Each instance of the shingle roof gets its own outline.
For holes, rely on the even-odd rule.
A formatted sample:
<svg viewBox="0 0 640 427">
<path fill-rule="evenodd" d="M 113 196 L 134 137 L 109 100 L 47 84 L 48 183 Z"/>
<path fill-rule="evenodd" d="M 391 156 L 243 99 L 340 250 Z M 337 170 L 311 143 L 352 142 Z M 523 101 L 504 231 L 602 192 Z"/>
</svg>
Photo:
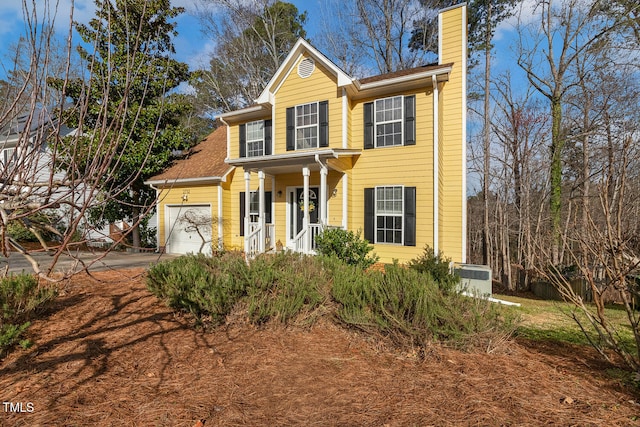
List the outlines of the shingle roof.
<svg viewBox="0 0 640 427">
<path fill-rule="evenodd" d="M 226 174 L 231 167 L 223 161 L 226 159 L 227 143 L 227 126 L 221 126 L 209 135 L 201 142 L 192 148 L 186 157 L 177 161 L 169 168 L 160 174 L 152 177 L 146 181 L 170 181 L 182 179 L 213 177 L 221 177 Z"/>
<path fill-rule="evenodd" d="M 430 64 L 408 69 L 398 71 L 364 78 L 359 80 L 359 84 L 364 84 L 405 76 L 418 73 L 436 70 L 439 68 L 445 68 L 454 65 L 451 63 L 449 64 Z"/>
</svg>

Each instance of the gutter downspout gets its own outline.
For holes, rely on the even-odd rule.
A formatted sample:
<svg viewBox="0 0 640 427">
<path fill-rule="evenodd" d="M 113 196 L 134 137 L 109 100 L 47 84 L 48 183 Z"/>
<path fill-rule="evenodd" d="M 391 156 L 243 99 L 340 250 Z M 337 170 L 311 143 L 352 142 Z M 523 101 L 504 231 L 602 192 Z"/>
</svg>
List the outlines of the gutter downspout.
<svg viewBox="0 0 640 427">
<path fill-rule="evenodd" d="M 156 212 L 156 252 L 159 253 L 160 251 L 160 234 L 159 236 L 160 228 L 159 226 L 160 214 L 158 210 Z M 158 206 L 157 202 L 159 198 L 159 189 L 152 184 L 148 184 L 156 193 L 156 207 Z"/>
<path fill-rule="evenodd" d="M 433 250 L 435 254 L 439 254 L 439 168 L 439 107 L 439 94 L 437 78 L 434 74 L 432 77 L 433 95 Z"/>
</svg>

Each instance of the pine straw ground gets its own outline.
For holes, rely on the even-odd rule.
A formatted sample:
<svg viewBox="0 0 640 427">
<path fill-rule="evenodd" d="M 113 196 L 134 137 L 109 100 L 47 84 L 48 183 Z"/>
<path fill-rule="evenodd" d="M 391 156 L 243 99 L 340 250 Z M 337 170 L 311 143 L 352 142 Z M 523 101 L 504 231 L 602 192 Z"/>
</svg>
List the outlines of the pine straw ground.
<svg viewBox="0 0 640 427">
<path fill-rule="evenodd" d="M 1 426 L 192 426 L 200 419 L 206 419 L 206 426 L 269 425 L 367 426 L 528 425 L 628 426 L 638 424 L 640 398 L 604 372 L 612 366 L 601 363 L 590 348 L 561 346 L 534 342 L 509 342 L 491 355 L 485 352 L 465 353 L 437 346 L 427 349 L 424 359 L 388 350 L 365 337 L 325 322 L 310 329 L 250 326 L 240 319 L 213 331 L 197 331 L 146 291 L 140 270 L 95 274 L 96 279 L 76 276 L 42 319 L 34 322 L 29 334 L 35 345 L 27 350 L 19 349 L 0 362 L 0 398 L 5 402 L 33 403 L 33 412 L 12 413 L 0 406 Z"/>
</svg>

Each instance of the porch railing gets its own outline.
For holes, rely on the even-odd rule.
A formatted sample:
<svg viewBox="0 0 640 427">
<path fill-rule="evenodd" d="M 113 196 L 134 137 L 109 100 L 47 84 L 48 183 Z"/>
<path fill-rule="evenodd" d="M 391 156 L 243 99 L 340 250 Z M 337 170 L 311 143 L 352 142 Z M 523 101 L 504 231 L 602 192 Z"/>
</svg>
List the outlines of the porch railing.
<svg viewBox="0 0 640 427">
<path fill-rule="evenodd" d="M 253 258 L 262 252 L 261 241 L 264 241 L 264 251 L 274 250 L 275 244 L 274 240 L 275 234 L 275 226 L 272 224 L 266 224 L 264 230 L 260 226 L 260 222 L 249 222 L 249 232 L 246 239 L 247 243 L 246 254 L 249 258 Z"/>
<path fill-rule="evenodd" d="M 312 253 L 316 250 L 317 246 L 316 241 L 317 236 L 322 233 L 322 232 L 325 227 L 321 224 L 309 224 L 307 228 L 303 228 L 293 239 L 293 250 L 296 252 L 308 253 Z"/>
</svg>

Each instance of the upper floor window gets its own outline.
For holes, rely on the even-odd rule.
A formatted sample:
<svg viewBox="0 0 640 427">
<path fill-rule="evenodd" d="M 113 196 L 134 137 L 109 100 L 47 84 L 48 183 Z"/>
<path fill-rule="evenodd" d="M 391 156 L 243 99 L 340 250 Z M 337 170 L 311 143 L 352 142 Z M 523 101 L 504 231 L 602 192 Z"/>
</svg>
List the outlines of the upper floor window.
<svg viewBox="0 0 640 427">
<path fill-rule="evenodd" d="M 296 149 L 316 148 L 318 145 L 318 102 L 312 103 L 295 106 L 296 118 Z"/>
<path fill-rule="evenodd" d="M 239 143 L 240 141 L 239 154 L 240 157 L 252 157 L 268 155 L 272 154 L 271 145 L 271 120 L 261 120 L 239 125 Z"/>
<path fill-rule="evenodd" d="M 379 99 L 375 101 L 364 104 L 364 149 L 368 148 L 407 145 L 415 145 L 415 95 L 410 96 L 397 96 Z"/>
<path fill-rule="evenodd" d="M 286 113 L 286 123 L 287 127 L 286 144 L 287 151 L 323 147 L 328 147 L 328 101 L 322 101 L 298 105 L 294 107 L 287 108 Z"/>
<path fill-rule="evenodd" d="M 255 121 L 247 124 L 246 132 L 247 142 L 246 140 L 247 148 L 247 157 L 251 157 L 260 156 L 264 155 L 264 121 Z"/>
<path fill-rule="evenodd" d="M 376 147 L 396 145 L 403 145 L 403 141 L 402 136 L 403 132 L 403 128 L 402 124 L 403 120 L 402 96 L 382 99 L 375 101 L 376 138 Z"/>
</svg>

